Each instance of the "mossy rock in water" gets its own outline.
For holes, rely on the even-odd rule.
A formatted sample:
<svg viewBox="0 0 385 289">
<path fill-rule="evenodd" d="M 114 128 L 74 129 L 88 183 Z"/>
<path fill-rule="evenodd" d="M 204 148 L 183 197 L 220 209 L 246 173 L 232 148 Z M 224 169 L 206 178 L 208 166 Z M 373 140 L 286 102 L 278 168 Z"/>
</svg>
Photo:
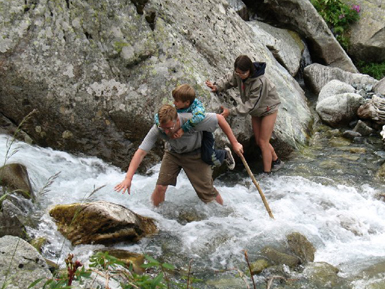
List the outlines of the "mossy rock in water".
<svg viewBox="0 0 385 289">
<path fill-rule="evenodd" d="M 348 288 L 343 286 L 343 284 L 346 283 L 344 279 L 338 276 L 339 269 L 325 262 L 317 262 L 315 263 L 308 263 L 303 271 L 303 275 L 309 283 L 309 288 L 325 288 L 323 289 Z"/>
<path fill-rule="evenodd" d="M 278 265 L 282 265 L 284 264 L 290 267 L 290 268 L 294 268 L 300 264 L 300 259 L 296 256 L 290 255 L 276 250 L 276 249 L 270 247 L 267 247 L 263 248 L 262 253 L 266 258 L 274 264 Z"/>
<path fill-rule="evenodd" d="M 251 273 L 254 275 L 261 273 L 262 271 L 270 266 L 271 266 L 270 262 L 265 259 L 259 259 L 256 261 L 251 263 L 250 265 L 251 269 Z"/>
<path fill-rule="evenodd" d="M 136 242 L 146 236 L 156 232 L 157 228 L 153 219 L 138 215 L 123 206 L 108 202 L 102 201 L 89 203 L 58 205 L 50 210 L 50 216 L 54 218 L 58 226 L 58 230 L 67 238 L 71 241 L 72 245 L 87 244 L 110 244 L 124 241 L 129 242 Z"/>
<path fill-rule="evenodd" d="M 314 254 L 316 250 L 315 249 L 312 243 L 310 243 L 306 237 L 301 234 L 297 232 L 293 232 L 295 233 L 292 233 L 287 236 L 287 240 L 290 248 L 296 256 L 297 256 L 301 259 L 301 263 L 313 262 L 314 260 Z"/>
</svg>

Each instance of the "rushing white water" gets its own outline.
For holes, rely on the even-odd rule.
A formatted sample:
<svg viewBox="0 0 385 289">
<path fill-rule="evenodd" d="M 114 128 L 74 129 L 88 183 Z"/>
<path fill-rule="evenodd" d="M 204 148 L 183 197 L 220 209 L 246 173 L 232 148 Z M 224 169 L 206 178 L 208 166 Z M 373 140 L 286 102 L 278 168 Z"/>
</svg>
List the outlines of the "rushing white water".
<svg viewBox="0 0 385 289">
<path fill-rule="evenodd" d="M 114 192 L 113 187 L 124 178 L 124 172 L 96 158 L 74 156 L 67 153 L 33 146 L 18 142 L 12 146 L 12 151 L 18 151 L 7 161 L 25 164 L 36 193 L 43 189 L 50 177 L 59 173 L 47 190 L 38 194 L 38 201 L 41 205 L 42 211 L 39 216 L 41 223 L 38 230 L 30 229 L 30 233 L 36 237 L 43 236 L 49 240 L 50 244 L 46 246 L 44 253 L 48 258 L 63 260 L 70 251 L 84 260 L 91 254 L 92 250 L 103 246 L 82 245 L 74 248 L 56 230 L 56 226 L 47 213 L 53 205 L 85 201 L 94 190 L 99 189 L 92 196 L 92 200 L 104 200 L 120 204 L 141 215 L 155 218 L 160 230 L 158 235 L 143 240 L 135 245 L 120 243 L 115 247 L 158 256 L 175 256 L 174 264 L 186 265 L 191 258 L 196 266 L 221 270 L 233 267 L 244 261 L 243 250 L 247 250 L 251 260 L 263 246 L 286 242 L 286 234 L 296 231 L 305 235 L 316 248 L 315 261 L 327 262 L 339 268 L 343 276 L 350 276 L 371 265 L 385 260 L 385 203 L 374 196 L 379 192 L 368 184 L 359 184 L 353 187 L 341 185 L 328 178 L 321 178 L 310 180 L 302 177 L 285 175 L 285 169 L 273 177 L 260 180 L 260 185 L 266 197 L 275 219 L 270 218 L 256 189 L 246 174 L 238 173 L 238 180 L 235 185 L 223 180 L 231 178 L 221 178 L 215 181 L 215 185 L 223 197 L 225 205 L 221 206 L 214 202 L 206 205 L 199 200 L 184 173 L 179 176 L 177 186 L 169 188 L 166 195 L 166 202 L 156 209 L 152 206 L 149 199 L 156 182 L 159 165 L 152 168 L 153 173 L 148 176 L 135 175 L 130 195 Z M 7 136 L 0 134 L 0 161 L 5 159 Z M 189 214 L 194 214 L 196 221 L 191 222 L 181 221 Z"/>
</svg>

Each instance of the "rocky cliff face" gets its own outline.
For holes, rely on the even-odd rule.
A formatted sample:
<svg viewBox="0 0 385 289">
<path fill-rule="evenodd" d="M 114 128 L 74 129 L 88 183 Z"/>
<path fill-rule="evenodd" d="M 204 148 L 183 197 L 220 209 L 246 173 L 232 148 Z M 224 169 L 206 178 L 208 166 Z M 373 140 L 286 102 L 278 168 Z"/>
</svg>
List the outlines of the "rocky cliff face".
<svg viewBox="0 0 385 289">
<path fill-rule="evenodd" d="M 0 38 L 0 112 L 17 125 L 33 108 L 38 110 L 23 127 L 37 144 L 71 152 L 79 152 L 97 156 L 123 168 L 127 167 L 130 157 L 152 124 L 153 115 L 162 103 L 171 101 L 171 90 L 181 83 L 190 83 L 196 90 L 199 98 L 206 106 L 207 111 L 218 111 L 220 104 L 230 106 L 231 102 L 224 102 L 216 95 L 211 94 L 204 84 L 205 79 L 217 79 L 232 69 L 233 62 L 239 54 L 247 54 L 255 60 L 267 62 L 267 74 L 275 84 L 283 104 L 278 117 L 275 134 L 279 143 L 292 148 L 305 141 L 307 128 L 311 118 L 303 91 L 291 75 L 273 56 L 274 44 L 268 45 L 256 36 L 255 27 L 251 28 L 226 1 L 212 0 L 124 1 L 120 0 L 100 1 L 21 1 L 1 1 L 2 34 Z M 235 133 L 249 151 L 253 146 L 247 147 L 252 134 L 249 118 L 238 117 L 229 121 Z M 218 132 L 216 137 L 219 145 L 223 144 L 224 136 Z M 230 96 L 236 91 L 229 91 L 226 96 Z M 156 154 L 152 160 L 160 160 Z"/>
</svg>

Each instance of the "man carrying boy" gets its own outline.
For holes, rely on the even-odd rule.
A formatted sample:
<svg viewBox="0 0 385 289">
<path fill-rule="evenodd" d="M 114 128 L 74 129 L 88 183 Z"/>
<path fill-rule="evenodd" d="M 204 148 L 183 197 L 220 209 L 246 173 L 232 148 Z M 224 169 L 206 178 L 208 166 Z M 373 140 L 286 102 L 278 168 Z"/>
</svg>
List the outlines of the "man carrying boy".
<svg viewBox="0 0 385 289">
<path fill-rule="evenodd" d="M 145 156 L 152 148 L 159 137 L 166 141 L 165 150 L 156 186 L 152 194 L 151 199 L 154 205 L 157 206 L 165 200 L 165 195 L 168 185 L 176 185 L 177 176 L 182 168 L 184 170 L 199 198 L 206 203 L 216 200 L 219 204 L 223 204 L 222 197 L 213 186 L 212 171 L 211 166 L 202 161 L 200 152 L 202 140 L 203 131 L 213 132 L 219 125 L 228 138 L 231 144 L 233 149 L 238 155 L 243 154 L 243 147 L 236 139 L 229 125 L 223 116 L 212 113 L 206 114 L 205 118 L 190 131 L 176 139 L 175 134 L 191 116 L 191 114 L 178 114 L 175 107 L 168 105 L 163 105 L 158 112 L 159 125 L 154 124 L 135 153 L 130 163 L 125 179 L 119 184 L 115 186 L 115 191 L 127 191 L 130 195 L 130 189 L 133 177 L 137 169 Z"/>
<path fill-rule="evenodd" d="M 183 84 L 173 89 L 172 94 L 174 101 L 174 105 L 176 108 L 178 113 L 191 113 L 192 117 L 182 125 L 182 127 L 175 133 L 175 137 L 181 137 L 185 133 L 190 131 L 205 118 L 205 109 L 201 101 L 196 98 L 195 90 L 188 84 Z M 215 141 L 212 133 L 204 130 L 203 135 L 201 153 L 202 160 L 212 166 L 220 166 L 225 161 L 228 168 L 232 171 L 235 167 L 235 162 L 230 149 L 227 147 L 224 149 L 215 149 Z"/>
</svg>

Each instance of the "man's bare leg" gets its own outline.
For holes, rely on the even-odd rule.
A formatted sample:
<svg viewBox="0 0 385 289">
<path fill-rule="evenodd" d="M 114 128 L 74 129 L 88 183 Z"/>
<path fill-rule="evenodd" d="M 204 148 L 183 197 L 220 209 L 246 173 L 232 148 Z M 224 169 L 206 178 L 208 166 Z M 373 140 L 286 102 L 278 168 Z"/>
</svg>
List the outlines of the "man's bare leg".
<svg viewBox="0 0 385 289">
<path fill-rule="evenodd" d="M 151 196 L 151 200 L 154 206 L 159 206 L 159 204 L 165 201 L 165 194 L 168 186 L 156 185 L 156 186 Z"/>
</svg>

